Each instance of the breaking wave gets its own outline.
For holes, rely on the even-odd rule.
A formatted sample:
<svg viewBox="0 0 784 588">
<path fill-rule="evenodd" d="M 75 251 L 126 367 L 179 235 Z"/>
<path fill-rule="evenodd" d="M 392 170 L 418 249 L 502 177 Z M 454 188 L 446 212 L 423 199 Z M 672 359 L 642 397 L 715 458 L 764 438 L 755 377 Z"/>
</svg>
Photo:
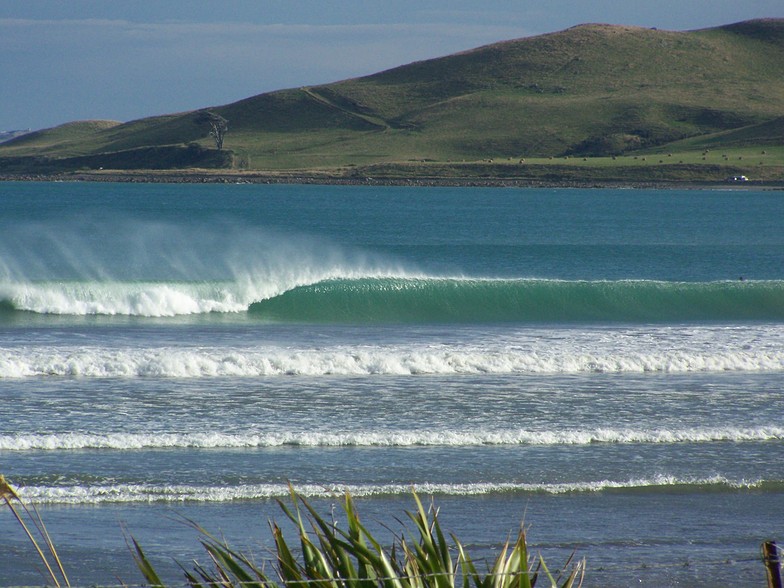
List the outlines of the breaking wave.
<svg viewBox="0 0 784 588">
<path fill-rule="evenodd" d="M 57 377 L 133 378 L 141 377 L 185 378 L 285 376 L 437 375 L 476 374 L 664 373 L 721 372 L 732 371 L 755 372 L 784 370 L 784 347 L 775 344 L 782 336 L 774 337 L 770 342 L 739 343 L 729 334 L 717 334 L 712 341 L 708 335 L 703 348 L 689 347 L 688 342 L 663 333 L 659 340 L 655 335 L 631 333 L 624 337 L 618 334 L 605 340 L 587 335 L 583 339 L 548 342 L 498 343 L 481 346 L 436 345 L 342 346 L 321 349 L 189 347 L 120 348 L 39 346 L 4 348 L 0 357 L 0 378 Z"/>
<path fill-rule="evenodd" d="M 547 431 L 514 430 L 510 431 L 452 431 L 426 430 L 398 431 L 316 432 L 293 431 L 289 432 L 232 434 L 215 432 L 191 433 L 49 433 L 0 435 L 0 451 L 36 451 L 97 449 L 120 450 L 193 448 L 221 449 L 278 447 L 283 446 L 306 447 L 372 446 L 391 447 L 430 446 L 547 445 L 636 444 L 642 443 L 653 444 L 725 442 L 759 442 L 784 440 L 784 427 L 721 428 L 650 429 L 645 430 L 602 428 L 589 430 Z"/>
<path fill-rule="evenodd" d="M 455 496 L 475 496 L 504 493 L 547 494 L 593 493 L 610 491 L 663 492 L 676 490 L 683 492 L 717 491 L 736 492 L 740 490 L 779 489 L 784 485 L 781 481 L 751 480 L 733 480 L 720 476 L 709 478 L 681 478 L 670 476 L 653 476 L 655 477 L 620 481 L 606 480 L 554 483 L 476 483 L 364 484 L 311 484 L 297 485 L 297 492 L 304 497 L 333 499 L 348 492 L 355 497 L 394 495 L 407 495 L 414 489 L 420 494 L 429 494 Z M 109 484 L 58 486 L 27 486 L 18 490 L 22 499 L 38 504 L 168 503 L 194 502 L 209 503 L 271 499 L 289 496 L 288 484 L 267 484 L 220 485 L 134 484 Z"/>
<path fill-rule="evenodd" d="M 26 282 L 0 283 L 0 301 L 6 314 L 17 311 L 75 316 L 96 315 L 155 317 L 215 313 L 246 313 L 250 319 L 274 322 L 376 323 L 491 322 L 651 322 L 751 320 L 784 321 L 784 281 L 665 282 L 644 280 L 584 281 L 424 277 L 384 274 L 354 277 L 331 277 L 334 268 L 321 275 L 293 276 L 275 283 L 253 280 L 186 282 Z"/>
</svg>

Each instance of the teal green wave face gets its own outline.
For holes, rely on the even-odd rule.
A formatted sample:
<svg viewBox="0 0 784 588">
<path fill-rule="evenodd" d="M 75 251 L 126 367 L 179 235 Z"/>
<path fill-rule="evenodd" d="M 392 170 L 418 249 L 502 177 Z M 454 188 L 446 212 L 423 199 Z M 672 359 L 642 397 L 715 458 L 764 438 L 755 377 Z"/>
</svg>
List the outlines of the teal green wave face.
<svg viewBox="0 0 784 588">
<path fill-rule="evenodd" d="M 54 282 L 0 285 L 0 316 L 9 320 L 20 314 L 75 316 L 97 315 L 138 317 L 209 316 L 233 316 L 238 320 L 290 323 L 380 324 L 387 323 L 568 323 L 637 322 L 650 323 L 704 321 L 784 321 L 784 281 L 671 282 L 646 280 L 590 281 L 424 277 L 386 277 L 332 278 L 286 289 L 254 287 L 235 282 Z"/>
<path fill-rule="evenodd" d="M 644 322 L 738 320 L 784 320 L 784 281 L 751 282 L 731 281 L 697 283 L 646 281 L 602 281 L 504 280 L 433 278 L 412 279 L 394 278 L 359 279 L 330 280 L 295 288 L 279 296 L 252 304 L 249 309 L 252 315 L 271 321 L 294 322 L 364 323 L 405 322 Z"/>
</svg>

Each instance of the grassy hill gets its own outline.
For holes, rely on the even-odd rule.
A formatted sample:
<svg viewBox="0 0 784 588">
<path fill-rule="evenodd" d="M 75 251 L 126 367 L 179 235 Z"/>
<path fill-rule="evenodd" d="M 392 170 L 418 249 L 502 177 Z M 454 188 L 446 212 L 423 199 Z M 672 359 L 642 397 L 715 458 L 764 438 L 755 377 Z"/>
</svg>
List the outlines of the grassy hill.
<svg viewBox="0 0 784 588">
<path fill-rule="evenodd" d="M 180 155 L 176 167 L 228 166 L 264 170 L 391 169 L 423 174 L 421 162 L 432 163 L 427 173 L 456 167 L 471 162 L 536 160 L 536 165 L 564 165 L 563 158 L 600 164 L 581 167 L 642 166 L 641 154 L 677 153 L 678 163 L 690 166 L 715 165 L 714 175 L 747 171 L 748 163 L 728 165 L 730 155 L 718 162 L 691 156 L 699 152 L 732 149 L 767 156 L 752 171 L 759 176 L 778 177 L 784 170 L 784 19 L 764 19 L 687 33 L 632 27 L 589 24 L 546 35 L 507 41 L 436 59 L 418 62 L 368 76 L 324 85 L 277 91 L 198 111 L 149 118 L 122 124 L 103 121 L 76 123 L 32 133 L 0 145 L 0 171 L 45 165 L 59 169 L 114 166 L 123 169 L 152 165 L 149 148 L 165 148 Z M 231 157 L 217 157 L 202 116 L 207 109 L 230 121 L 225 145 Z"/>
</svg>

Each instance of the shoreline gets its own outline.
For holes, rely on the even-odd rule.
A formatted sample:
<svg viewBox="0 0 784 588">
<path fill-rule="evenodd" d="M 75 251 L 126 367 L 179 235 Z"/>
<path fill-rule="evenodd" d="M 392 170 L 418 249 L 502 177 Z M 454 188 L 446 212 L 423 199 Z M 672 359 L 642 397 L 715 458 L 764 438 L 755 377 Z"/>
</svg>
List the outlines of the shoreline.
<svg viewBox="0 0 784 588">
<path fill-rule="evenodd" d="M 784 181 L 750 181 L 741 183 L 712 181 L 654 180 L 553 179 L 485 177 L 415 176 L 404 177 L 357 175 L 346 176 L 335 173 L 301 172 L 218 172 L 203 170 L 186 171 L 172 170 L 112 171 L 107 170 L 45 174 L 0 174 L 0 182 L 81 182 L 136 183 L 217 184 L 292 184 L 315 185 L 378 186 L 447 187 L 562 188 L 633 189 L 687 189 L 766 190 L 779 191 L 784 190 Z"/>
</svg>

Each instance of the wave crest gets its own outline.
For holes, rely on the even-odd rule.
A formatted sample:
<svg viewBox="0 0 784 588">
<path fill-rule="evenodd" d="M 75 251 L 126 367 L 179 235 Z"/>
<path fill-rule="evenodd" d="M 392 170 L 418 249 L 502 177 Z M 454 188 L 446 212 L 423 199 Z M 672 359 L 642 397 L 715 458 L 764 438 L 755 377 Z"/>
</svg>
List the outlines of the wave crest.
<svg viewBox="0 0 784 588">
<path fill-rule="evenodd" d="M 669 322 L 679 320 L 784 320 L 784 281 L 748 282 L 727 281 L 694 283 L 639 280 L 604 281 L 576 281 L 520 279 L 432 278 L 374 278 L 329 280 L 292 289 L 278 296 L 254 303 L 250 308 L 252 313 L 275 321 L 332 322 L 495 322 L 502 321 L 525 322 Z"/>
<path fill-rule="evenodd" d="M 615 332 L 612 337 L 598 337 L 595 333 L 570 331 L 570 337 L 557 341 L 540 341 L 535 331 L 515 341 L 491 341 L 477 346 L 443 345 L 336 346 L 319 349 L 264 347 L 252 348 L 198 347 L 109 348 L 85 346 L 71 347 L 47 346 L 3 348 L 0 357 L 0 378 L 61 377 L 133 378 L 140 377 L 183 378 L 250 377 L 294 375 L 307 376 L 502 374 L 639 373 L 681 373 L 735 371 L 759 372 L 784 370 L 784 348 L 781 344 L 782 333 L 771 330 L 746 333 L 693 329 L 684 334 L 631 328 L 626 332 Z M 765 343 L 759 343 L 758 337 L 765 337 Z"/>
<path fill-rule="evenodd" d="M 289 446 L 300 447 L 350 446 L 359 447 L 383 446 L 388 447 L 433 446 L 543 445 L 642 444 L 704 443 L 713 442 L 759 442 L 784 440 L 784 427 L 741 428 L 727 427 L 698 429 L 617 429 L 607 428 L 558 432 L 546 431 L 485 431 L 481 432 L 440 430 L 402 431 L 362 431 L 341 433 L 292 431 L 288 432 L 231 434 L 219 432 L 199 433 L 107 433 L 103 434 L 65 433 L 0 435 L 0 451 L 42 451 L 96 449 L 122 450 L 195 448 L 259 448 Z"/>
<path fill-rule="evenodd" d="M 331 268 L 323 271 L 280 277 L 274 280 L 249 277 L 232 281 L 204 282 L 58 282 L 0 284 L 0 298 L 6 311 L 14 309 L 43 314 L 82 315 L 116 315 L 159 317 L 196 314 L 249 312 L 255 318 L 275 322 L 375 323 L 386 322 L 640 322 L 669 322 L 683 320 L 784 320 L 784 281 L 667 282 L 642 280 L 584 281 L 418 277 L 403 274 L 353 275 Z"/>
<path fill-rule="evenodd" d="M 782 488 L 782 481 L 748 480 L 733 480 L 720 476 L 709 478 L 679 478 L 671 476 L 655 476 L 647 479 L 632 479 L 623 481 L 603 480 L 580 482 L 548 483 L 439 483 L 355 485 L 330 483 L 297 485 L 298 494 L 308 498 L 336 498 L 348 492 L 357 497 L 408 495 L 413 490 L 425 495 L 474 496 L 504 493 L 547 494 L 592 493 L 610 491 L 656 492 L 676 490 L 681 491 L 733 491 L 766 488 Z M 246 500 L 264 500 L 289 496 L 290 489 L 287 484 L 248 484 L 233 486 L 158 485 L 152 484 L 85 485 L 20 487 L 19 493 L 23 500 L 38 504 L 87 504 L 157 502 L 226 502 Z"/>
</svg>

